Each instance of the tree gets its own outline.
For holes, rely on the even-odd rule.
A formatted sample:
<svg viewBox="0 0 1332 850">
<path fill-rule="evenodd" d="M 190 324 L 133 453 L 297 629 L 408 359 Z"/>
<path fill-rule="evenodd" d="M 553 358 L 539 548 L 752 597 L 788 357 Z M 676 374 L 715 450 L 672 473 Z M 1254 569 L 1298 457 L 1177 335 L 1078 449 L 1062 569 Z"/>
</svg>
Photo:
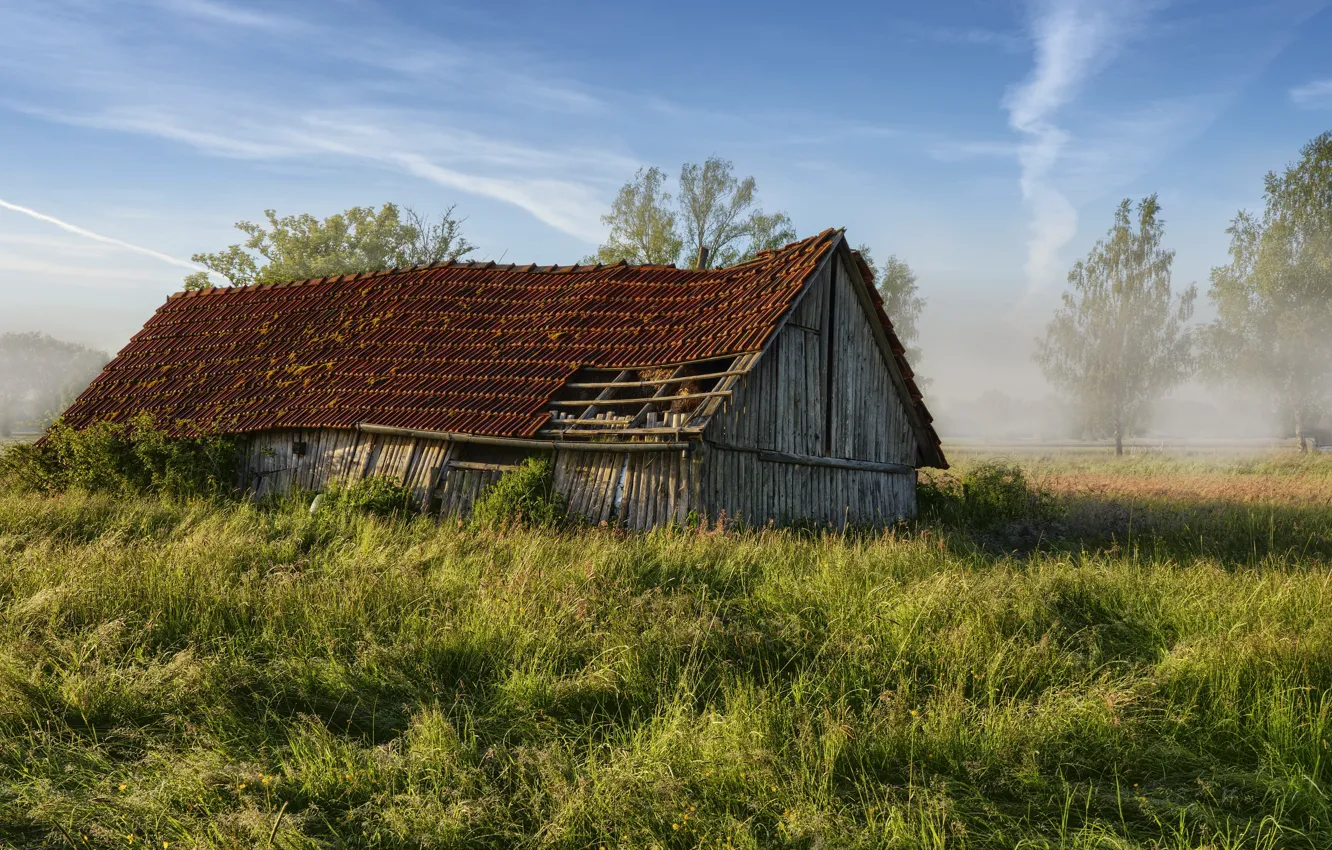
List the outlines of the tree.
<svg viewBox="0 0 1332 850">
<path fill-rule="evenodd" d="M 1293 428 L 1303 450 L 1305 428 L 1327 409 L 1332 377 L 1332 133 L 1325 133 L 1302 147 L 1300 160 L 1280 175 L 1270 171 L 1265 178 L 1265 208 L 1261 219 L 1241 210 L 1226 231 L 1231 237 L 1230 264 L 1212 269 L 1209 295 L 1217 310 L 1217 319 L 1204 329 L 1202 344 L 1204 372 L 1211 380 L 1236 382 L 1259 392 Z"/>
<path fill-rule="evenodd" d="M 1112 435 L 1119 456 L 1125 436 L 1141 426 L 1153 403 L 1191 373 L 1191 336 L 1185 324 L 1191 316 L 1196 295 L 1195 285 L 1174 298 L 1171 287 L 1171 268 L 1175 252 L 1162 248 L 1164 226 L 1157 197 L 1153 194 L 1137 204 L 1136 229 L 1132 202 L 1125 198 L 1116 209 L 1113 226 L 1083 261 L 1078 261 L 1067 277 L 1073 291 L 1064 293 L 1061 305 L 1039 345 L 1036 358 L 1050 382 L 1073 400 L 1087 429 L 1095 436 Z"/>
<path fill-rule="evenodd" d="M 610 227 L 610 235 L 589 260 L 610 264 L 624 260 L 632 263 L 687 264 L 711 269 L 746 261 L 760 252 L 785 245 L 797 237 L 788 215 L 781 212 L 767 214 L 757 207 L 757 187 L 754 178 L 735 179 L 731 162 L 712 156 L 701 165 L 687 162 L 680 168 L 678 200 L 663 189 L 668 175 L 658 168 L 640 169 L 633 180 L 621 188 L 610 212 L 601 221 Z M 705 246 L 709 250 L 705 263 L 698 263 Z"/>
<path fill-rule="evenodd" d="M 906 349 L 906 356 L 910 364 L 918 364 L 921 352 L 915 344 L 918 338 L 918 321 L 927 302 L 918 292 L 918 278 L 908 264 L 894 255 L 890 255 L 881 266 L 876 268 L 870 247 L 862 245 L 857 249 L 875 276 L 875 282 L 886 312 L 893 323 L 894 330 Z"/>
<path fill-rule="evenodd" d="M 16 426 L 26 424 L 41 428 L 57 417 L 97 375 L 110 359 L 105 353 L 82 345 L 60 341 L 42 333 L 7 333 L 0 336 L 0 436 L 8 436 Z"/>
<path fill-rule="evenodd" d="M 756 212 L 749 217 L 747 237 L 749 241 L 747 248 L 737 261 L 741 262 L 752 258 L 760 252 L 774 250 L 797 240 L 798 236 L 793 224 L 787 214 L 783 212 L 768 214 Z"/>
<path fill-rule="evenodd" d="M 379 207 L 354 207 L 321 220 L 307 213 L 279 218 L 273 210 L 265 210 L 268 229 L 244 220 L 235 226 L 249 237 L 243 244 L 234 244 L 220 252 L 194 254 L 191 259 L 227 279 L 233 286 L 279 282 L 461 259 L 476 249 L 461 233 L 461 221 L 453 216 L 454 207 L 449 208 L 435 221 L 409 208 L 401 210 L 391 202 Z M 185 278 L 185 289 L 200 289 L 212 286 L 207 272 L 195 272 Z"/>
<path fill-rule="evenodd" d="M 609 213 L 601 217 L 601 222 L 611 227 L 606 243 L 601 246 L 594 258 L 596 262 L 610 264 L 622 260 L 635 264 L 667 264 L 676 262 L 682 249 L 682 241 L 676 230 L 676 216 L 671 207 L 672 195 L 662 189 L 667 177 L 663 171 L 654 167 L 639 170 L 632 181 L 621 188 Z"/>
</svg>

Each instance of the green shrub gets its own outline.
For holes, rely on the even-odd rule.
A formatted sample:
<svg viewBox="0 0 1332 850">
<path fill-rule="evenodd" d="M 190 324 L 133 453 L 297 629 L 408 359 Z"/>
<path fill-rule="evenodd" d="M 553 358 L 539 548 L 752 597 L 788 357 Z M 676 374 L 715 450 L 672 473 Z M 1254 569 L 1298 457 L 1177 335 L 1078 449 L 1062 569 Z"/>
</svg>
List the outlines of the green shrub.
<svg viewBox="0 0 1332 850">
<path fill-rule="evenodd" d="M 1033 483 L 1020 466 L 1002 461 L 985 461 L 970 467 L 960 477 L 948 475 L 938 476 L 920 481 L 917 494 L 919 510 L 922 516 L 973 529 L 986 530 L 1022 521 L 1045 522 L 1055 519 L 1059 515 L 1058 507 L 1051 495 Z"/>
<path fill-rule="evenodd" d="M 168 436 L 149 416 L 141 416 L 125 423 L 99 422 L 79 431 L 61 422 L 54 424 L 40 443 L 11 446 L 0 458 L 0 480 L 23 490 L 51 493 L 74 489 L 123 495 L 152 493 L 180 497 L 211 496 L 234 492 L 239 464 L 238 441 L 232 437 L 212 433 L 188 438 Z"/>
<path fill-rule="evenodd" d="M 552 468 L 549 460 L 542 458 L 527 458 L 518 469 L 506 473 L 474 503 L 471 523 L 474 528 L 501 528 L 515 526 L 542 528 L 557 528 L 568 522 L 566 502 L 554 489 Z"/>
<path fill-rule="evenodd" d="M 370 476 L 348 485 L 334 484 L 325 491 L 319 510 L 346 513 L 366 513 L 383 516 L 405 515 L 416 508 L 412 489 L 383 476 Z"/>
</svg>

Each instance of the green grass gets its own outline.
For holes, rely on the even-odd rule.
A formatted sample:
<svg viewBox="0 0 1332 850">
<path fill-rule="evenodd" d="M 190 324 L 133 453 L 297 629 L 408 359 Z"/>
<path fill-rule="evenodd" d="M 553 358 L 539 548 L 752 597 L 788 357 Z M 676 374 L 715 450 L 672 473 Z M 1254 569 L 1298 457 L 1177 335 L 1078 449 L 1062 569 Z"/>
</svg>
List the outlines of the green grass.
<svg viewBox="0 0 1332 850">
<path fill-rule="evenodd" d="M 1064 511 L 1016 548 L 939 524 L 851 538 L 791 533 L 474 532 L 448 525 L 235 504 L 71 495 L 53 498 L 0 493 L 0 846 L 158 847 L 381 847 L 589 847 L 1324 848 L 1332 845 L 1328 766 L 1332 721 L 1332 574 L 1326 560 L 1329 511 L 1295 501 L 1222 499 L 1204 485 L 1198 498 L 1143 496 L 1140 481 L 1185 470 L 1135 469 L 1133 460 L 1084 468 L 1124 486 L 1090 495 L 1055 488 Z M 1125 532 L 1114 512 L 1078 514 L 1081 499 L 1121 504 L 1158 532 Z M 1027 459 L 1029 471 L 1060 483 L 1060 460 Z M 1279 476 L 1322 475 L 1321 460 L 1297 461 Z M 1197 461 L 1206 481 L 1245 474 Z M 1186 535 L 1167 526 L 1181 515 L 1194 523 Z"/>
</svg>

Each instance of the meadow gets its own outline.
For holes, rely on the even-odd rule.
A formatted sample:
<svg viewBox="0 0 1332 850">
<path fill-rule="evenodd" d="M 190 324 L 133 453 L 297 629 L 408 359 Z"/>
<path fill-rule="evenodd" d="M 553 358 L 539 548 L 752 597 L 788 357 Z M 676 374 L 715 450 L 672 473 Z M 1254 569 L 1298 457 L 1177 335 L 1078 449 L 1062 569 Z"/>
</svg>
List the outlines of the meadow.
<svg viewBox="0 0 1332 850">
<path fill-rule="evenodd" d="M 1332 456 L 1060 455 L 1013 456 L 1036 490 L 997 509 L 977 485 L 956 498 L 981 456 L 958 457 L 958 472 L 927 489 L 922 519 L 891 530 L 845 534 L 777 530 L 479 531 L 423 520 L 310 510 L 303 499 L 280 504 L 0 491 L 0 846 L 204 848 L 530 847 L 535 848 L 1323 848 L 1332 846 L 1332 805 L 1328 792 L 1332 705 Z"/>
</svg>

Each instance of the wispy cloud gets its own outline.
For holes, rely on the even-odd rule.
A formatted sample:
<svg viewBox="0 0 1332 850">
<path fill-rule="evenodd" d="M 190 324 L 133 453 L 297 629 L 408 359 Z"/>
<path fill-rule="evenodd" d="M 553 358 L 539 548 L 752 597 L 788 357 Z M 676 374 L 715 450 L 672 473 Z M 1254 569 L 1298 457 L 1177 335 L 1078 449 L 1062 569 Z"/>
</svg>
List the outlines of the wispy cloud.
<svg viewBox="0 0 1332 850">
<path fill-rule="evenodd" d="M 1009 113 L 1009 124 L 1025 138 L 1018 152 L 1021 191 L 1031 213 L 1031 232 L 1025 269 L 1030 290 L 1040 289 L 1057 279 L 1059 252 L 1077 232 L 1077 211 L 1067 197 L 1049 178 L 1069 145 L 1070 134 L 1056 122 L 1060 110 L 1073 101 L 1086 81 L 1114 57 L 1131 33 L 1145 8 L 1125 2 L 1097 2 L 1093 0 L 1046 0 L 1033 6 L 1030 24 L 1036 64 L 1026 81 L 1010 90 L 1003 101 Z"/>
<path fill-rule="evenodd" d="M 277 111 L 226 126 L 208 117 L 184 125 L 179 117 L 162 111 L 117 109 L 98 114 L 82 115 L 42 111 L 42 117 L 58 122 L 150 136 L 185 144 L 210 155 L 268 162 L 354 161 L 409 174 L 439 186 L 512 204 L 552 227 L 588 241 L 597 241 L 602 233 L 599 216 L 605 204 L 592 184 L 573 179 L 560 179 L 541 175 L 602 170 L 609 174 L 633 174 L 637 161 L 604 152 L 571 150 L 554 152 L 417 122 L 401 111 L 363 110 L 283 114 Z"/>
<path fill-rule="evenodd" d="M 988 159 L 992 158 L 1005 159 L 1015 158 L 1020 153 L 1020 144 L 1011 141 L 936 139 L 927 140 L 924 146 L 925 152 L 932 158 L 941 162 L 957 162 L 975 159 Z"/>
<path fill-rule="evenodd" d="M 1022 33 L 977 27 L 962 27 L 936 26 L 907 22 L 902 25 L 908 34 L 919 38 L 946 44 L 997 48 L 1007 52 L 1016 53 L 1026 48 L 1027 40 Z"/>
<path fill-rule="evenodd" d="M 589 242 L 599 241 L 604 230 L 598 218 L 606 194 L 637 167 L 636 160 L 603 147 L 587 148 L 557 139 L 585 134 L 585 123 L 561 118 L 602 110 L 601 99 L 537 64 L 477 52 L 368 18 L 356 35 L 357 51 L 342 51 L 351 34 L 332 21 L 278 17 L 256 7 L 218 0 L 142 0 L 171 13 L 144 21 L 138 29 L 121 27 L 122 18 L 100 16 L 99 7 L 54 1 L 51 14 L 35 15 L 0 1 L 0 47 L 0 69 L 26 85 L 12 86 L 3 105 L 51 121 L 163 139 L 215 157 L 307 165 L 361 165 L 404 173 L 439 186 L 516 206 L 552 227 Z M 286 71 L 266 65 L 262 74 L 253 66 L 250 33 L 261 39 L 281 38 L 290 50 L 269 57 L 302 56 Z M 505 114 L 540 115 L 545 131 L 528 142 L 515 142 Z M 212 23 L 247 31 L 232 36 L 237 53 L 219 50 L 217 29 L 180 28 L 179 19 Z M 311 68 L 330 60 L 356 63 L 337 86 Z M 205 62 L 187 55 L 191 49 L 212 50 Z M 23 40 L 12 34 L 21 30 L 32 34 Z M 275 73 L 284 80 L 279 88 L 272 85 Z"/>
<path fill-rule="evenodd" d="M 149 257 L 167 263 L 194 271 L 205 271 L 203 268 L 194 263 L 178 259 L 162 252 L 97 233 L 27 207 L 15 204 L 0 198 L 0 207 L 52 225 L 83 238 Z"/>
<path fill-rule="evenodd" d="M 251 29 L 288 31 L 301 25 L 296 19 L 275 15 L 238 5 L 210 0 L 155 0 L 155 4 L 172 13 L 206 22 Z"/>
<path fill-rule="evenodd" d="M 1332 108 L 1332 78 L 1322 80 L 1316 80 L 1291 89 L 1289 95 L 1292 103 L 1301 108 L 1310 109 Z"/>
</svg>

